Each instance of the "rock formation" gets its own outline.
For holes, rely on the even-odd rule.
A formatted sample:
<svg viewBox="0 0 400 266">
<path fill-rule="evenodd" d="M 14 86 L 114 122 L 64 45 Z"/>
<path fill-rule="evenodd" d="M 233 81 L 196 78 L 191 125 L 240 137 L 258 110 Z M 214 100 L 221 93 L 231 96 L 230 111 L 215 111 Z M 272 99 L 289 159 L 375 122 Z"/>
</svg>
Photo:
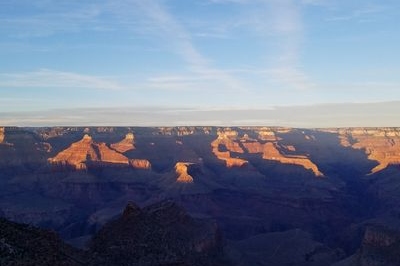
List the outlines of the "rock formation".
<svg viewBox="0 0 400 266">
<path fill-rule="evenodd" d="M 147 170 L 151 169 L 151 164 L 148 160 L 144 159 L 130 159 L 129 161 L 131 166 L 135 169 L 138 169 Z"/>
<path fill-rule="evenodd" d="M 238 143 L 232 140 L 232 138 L 236 138 L 238 134 L 234 131 L 229 130 L 227 131 L 222 131 L 218 132 L 218 138 L 211 143 L 212 151 L 218 159 L 225 161 L 227 168 L 236 167 L 240 167 L 248 163 L 247 161 L 239 158 L 235 158 L 231 157 L 231 152 L 240 153 L 244 153 L 243 149 L 242 149 Z M 225 151 L 220 151 L 221 147 Z"/>
<path fill-rule="evenodd" d="M 338 131 L 341 144 L 346 147 L 351 147 L 355 149 L 360 149 L 364 150 L 370 160 L 378 161 L 378 165 L 371 170 L 371 173 L 375 173 L 386 168 L 389 164 L 400 164 L 400 130 L 391 128 L 367 129 L 355 128 L 353 129 L 343 129 Z"/>
<path fill-rule="evenodd" d="M 59 153 L 54 157 L 49 159 L 49 162 L 55 164 L 68 165 L 73 166 L 76 170 L 87 169 L 87 163 L 105 163 L 114 164 L 129 165 L 129 159 L 123 155 L 111 149 L 104 143 L 97 143 L 93 141 L 92 137 L 86 134 L 80 141 L 74 143 L 69 147 L 63 151 Z"/>
<path fill-rule="evenodd" d="M 3 143 L 5 136 L 5 131 L 4 127 L 0 127 L 0 144 Z"/>
<path fill-rule="evenodd" d="M 272 130 L 268 129 L 264 129 L 259 131 L 258 130 L 259 139 L 253 139 L 246 135 L 241 138 L 238 138 L 238 132 L 230 130 L 218 132 L 218 138 L 211 143 L 212 150 L 217 158 L 225 161 L 227 167 L 242 166 L 248 162 L 244 159 L 238 157 L 238 155 L 248 153 L 252 154 L 257 153 L 262 153 L 262 159 L 276 161 L 285 164 L 299 165 L 312 171 L 317 176 L 323 176 L 316 165 L 305 155 L 295 155 L 283 154 L 280 150 L 286 150 L 286 152 L 295 152 L 296 148 L 292 145 L 281 145 L 278 150 L 278 142 L 279 138 L 277 138 Z M 230 155 L 233 153 L 237 154 L 235 158 Z"/>
<path fill-rule="evenodd" d="M 124 139 L 117 143 L 111 144 L 111 148 L 119 152 L 120 153 L 124 153 L 131 150 L 135 149 L 135 145 L 134 147 L 135 142 L 135 138 L 133 134 L 134 133 L 127 133 Z"/>
<path fill-rule="evenodd" d="M 128 204 L 123 213 L 119 218 L 106 224 L 94 237 L 91 243 L 90 253 L 95 254 L 92 258 L 90 265 L 207 265 L 223 265 L 218 262 L 217 255 L 222 253 L 222 243 L 215 223 L 204 220 L 197 220 L 192 218 L 181 208 L 171 201 L 165 201 L 147 207 L 142 209 L 132 203 Z"/>
<path fill-rule="evenodd" d="M 263 159 L 277 161 L 284 164 L 288 164 L 299 165 L 303 167 L 312 171 L 315 175 L 316 176 L 323 176 L 323 175 L 319 170 L 317 166 L 309 159 L 306 156 L 302 155 L 283 155 L 277 148 L 276 144 L 268 142 L 264 144 L 263 155 Z M 294 147 L 289 150 L 293 151 Z"/>
<path fill-rule="evenodd" d="M 269 128 L 260 128 L 262 129 L 258 130 L 259 139 L 261 140 L 270 141 L 276 141 L 277 139 L 275 135 L 274 131 Z"/>
<path fill-rule="evenodd" d="M 188 172 L 189 167 L 193 164 L 191 163 L 181 162 L 177 162 L 175 166 L 175 170 L 177 177 L 176 182 L 181 183 L 193 183 L 193 178 Z"/>
</svg>

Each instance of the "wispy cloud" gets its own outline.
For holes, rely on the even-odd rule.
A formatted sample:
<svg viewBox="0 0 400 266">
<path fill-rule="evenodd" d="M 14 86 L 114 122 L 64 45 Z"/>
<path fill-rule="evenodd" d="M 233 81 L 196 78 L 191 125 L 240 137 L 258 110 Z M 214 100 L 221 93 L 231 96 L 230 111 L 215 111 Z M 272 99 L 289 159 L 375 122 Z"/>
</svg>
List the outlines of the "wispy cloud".
<svg viewBox="0 0 400 266">
<path fill-rule="evenodd" d="M 125 89 L 125 87 L 114 81 L 102 77 L 78 74 L 78 73 L 65 72 L 46 69 L 43 69 L 31 72 L 13 73 L 0 73 L 0 89 L 21 88 L 76 88 L 98 89 L 105 90 L 120 90 Z"/>
<path fill-rule="evenodd" d="M 386 9 L 386 7 L 382 5 L 366 5 L 352 10 L 351 12 L 344 15 L 338 15 L 327 18 L 327 21 L 341 21 L 358 20 L 359 22 L 364 21 L 368 18 L 367 20 L 371 20 L 371 16 L 384 12 Z"/>
<path fill-rule="evenodd" d="M 271 76 L 272 79 L 276 79 L 276 80 L 288 85 L 292 88 L 300 90 L 306 90 L 311 89 L 316 87 L 316 85 L 302 70 L 297 67 L 285 67 L 281 68 L 276 68 L 264 71 L 267 75 Z"/>
<path fill-rule="evenodd" d="M 265 74 L 265 79 L 280 83 L 281 86 L 289 89 L 302 90 L 315 88 L 315 84 L 310 77 L 304 70 L 301 64 L 301 59 L 302 45 L 305 39 L 303 16 L 303 11 L 304 5 L 311 5 L 321 4 L 324 0 L 305 0 L 301 2 L 290 0 L 275 1 L 273 0 L 257 0 L 253 1 L 241 0 L 209 0 L 214 4 L 237 4 L 252 8 L 242 8 L 245 10 L 251 10 L 251 15 L 247 12 L 242 14 L 242 16 L 222 25 L 226 29 L 220 29 L 219 32 L 225 32 L 234 31 L 241 27 L 248 32 L 255 32 L 268 43 L 272 40 L 278 41 L 280 44 L 275 53 L 268 53 L 270 56 L 266 59 L 267 63 L 262 70 L 259 68 L 256 72 Z"/>
<path fill-rule="evenodd" d="M 28 13 L 23 16 L 0 16 L 0 29 L 5 32 L 8 32 L 9 36 L 20 38 L 37 37 L 43 37 L 63 32 L 80 32 L 88 29 L 93 30 L 100 30 L 108 26 L 101 23 L 98 18 L 102 11 L 101 6 L 90 4 L 82 6 L 76 6 L 68 3 L 60 4 L 57 9 L 51 1 L 33 8 L 39 8 L 40 12 L 35 14 Z"/>
<path fill-rule="evenodd" d="M 153 33 L 158 35 L 163 39 L 167 40 L 174 52 L 179 55 L 188 65 L 191 72 L 200 76 L 206 79 L 210 78 L 210 73 L 212 73 L 213 79 L 217 81 L 225 83 L 225 88 L 236 90 L 243 90 L 245 87 L 239 80 L 223 70 L 213 67 L 210 59 L 209 59 L 200 53 L 193 43 L 191 33 L 176 19 L 174 17 L 159 1 L 133 1 L 153 23 L 153 28 L 157 31 Z"/>
</svg>

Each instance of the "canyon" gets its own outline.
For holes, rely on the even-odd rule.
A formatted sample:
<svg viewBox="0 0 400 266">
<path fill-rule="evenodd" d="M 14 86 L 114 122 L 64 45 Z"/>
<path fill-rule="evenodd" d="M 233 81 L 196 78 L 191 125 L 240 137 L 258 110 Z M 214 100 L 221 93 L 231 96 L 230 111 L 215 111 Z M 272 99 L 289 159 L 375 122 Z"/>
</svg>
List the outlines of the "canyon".
<svg viewBox="0 0 400 266">
<path fill-rule="evenodd" d="M 0 127 L 0 216 L 18 223 L 26 223 L 54 230 L 68 243 L 79 248 L 90 246 L 90 239 L 117 217 L 128 202 L 135 202 L 133 209 L 145 213 L 147 206 L 156 206 L 160 202 L 171 201 L 193 218 L 203 220 L 216 225 L 223 239 L 220 253 L 233 265 L 281 265 L 285 263 L 292 265 L 333 265 L 337 266 L 398 265 L 400 221 L 400 128 L 345 128 L 301 129 L 278 127 L 76 127 L 34 128 Z M 156 219 L 149 214 L 143 214 L 144 219 Z M 194 233 L 194 229 L 188 226 L 187 233 Z M 294 254 L 295 246 L 303 246 Z M 204 241 L 199 247 L 207 246 Z"/>
</svg>

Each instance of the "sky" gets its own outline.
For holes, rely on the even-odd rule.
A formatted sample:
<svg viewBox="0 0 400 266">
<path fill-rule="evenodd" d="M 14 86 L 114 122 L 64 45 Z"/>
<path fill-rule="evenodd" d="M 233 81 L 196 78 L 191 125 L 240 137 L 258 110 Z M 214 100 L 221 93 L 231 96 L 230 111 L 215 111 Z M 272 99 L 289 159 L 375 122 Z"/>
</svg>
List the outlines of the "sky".
<svg viewBox="0 0 400 266">
<path fill-rule="evenodd" d="M 396 0 L 150 0 L 34 0 L 0 1 L 0 125 L 37 126 L 70 125 L 121 125 L 144 126 L 187 125 L 267 125 L 303 127 L 378 126 L 400 126 L 400 80 L 400 1 Z"/>
</svg>

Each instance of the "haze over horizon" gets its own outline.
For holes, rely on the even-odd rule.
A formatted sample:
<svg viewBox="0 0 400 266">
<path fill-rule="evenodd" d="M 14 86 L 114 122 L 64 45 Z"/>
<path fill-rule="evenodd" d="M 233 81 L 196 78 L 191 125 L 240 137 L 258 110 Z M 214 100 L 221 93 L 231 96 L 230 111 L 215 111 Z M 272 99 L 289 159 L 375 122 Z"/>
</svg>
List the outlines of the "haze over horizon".
<svg viewBox="0 0 400 266">
<path fill-rule="evenodd" d="M 267 125 L 302 127 L 400 126 L 397 115 L 400 111 L 400 55 L 399 50 L 400 36 L 399 21 L 400 5 L 399 1 L 255 0 L 204 0 L 182 1 L 176 0 L 66 1 L 43 0 L 33 1 L 20 0 L 0 3 L 0 125 L 39 126 L 66 125 L 120 125 L 143 126 L 182 125 Z"/>
</svg>

